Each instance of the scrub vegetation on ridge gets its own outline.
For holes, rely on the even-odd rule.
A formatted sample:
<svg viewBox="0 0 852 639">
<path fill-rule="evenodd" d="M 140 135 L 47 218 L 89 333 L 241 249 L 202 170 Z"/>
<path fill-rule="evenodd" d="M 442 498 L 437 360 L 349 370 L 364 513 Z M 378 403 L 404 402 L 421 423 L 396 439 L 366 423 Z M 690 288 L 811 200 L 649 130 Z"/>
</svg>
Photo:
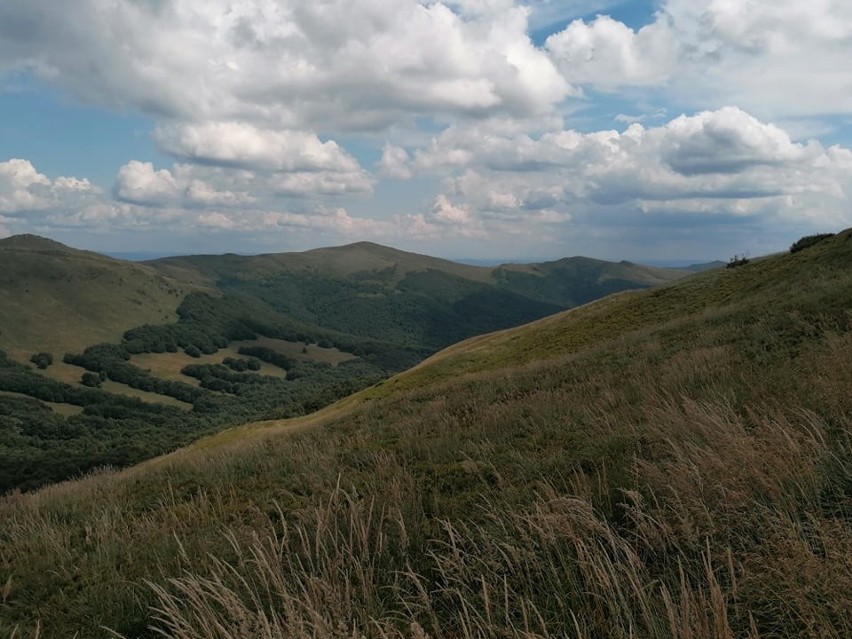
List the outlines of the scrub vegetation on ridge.
<svg viewBox="0 0 852 639">
<path fill-rule="evenodd" d="M 0 500 L 0 596 L 0 632 L 18 637 L 150 637 L 235 639 L 245 637 L 531 637 L 703 639 L 842 638 L 852 636 L 852 394 L 852 230 L 790 254 L 756 259 L 738 268 L 713 271 L 644 292 L 620 294 L 525 326 L 467 340 L 404 373 L 310 416 L 239 427 L 120 473 L 109 472 Z"/>
</svg>

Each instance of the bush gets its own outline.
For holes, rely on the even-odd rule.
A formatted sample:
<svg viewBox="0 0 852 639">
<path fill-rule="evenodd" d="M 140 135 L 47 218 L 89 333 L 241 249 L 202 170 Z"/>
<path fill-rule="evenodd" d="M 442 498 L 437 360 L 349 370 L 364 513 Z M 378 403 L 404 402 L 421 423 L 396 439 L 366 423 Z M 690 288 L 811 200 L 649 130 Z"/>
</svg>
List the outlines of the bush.
<svg viewBox="0 0 852 639">
<path fill-rule="evenodd" d="M 242 372 L 246 371 L 248 368 L 248 360 L 244 359 L 239 359 L 230 357 L 226 357 L 222 363 L 233 371 Z"/>
<path fill-rule="evenodd" d="M 824 240 L 834 236 L 833 232 L 824 234 L 818 234 L 802 237 L 791 245 L 790 249 L 790 253 L 795 253 L 810 247 Z"/>
<path fill-rule="evenodd" d="M 190 344 L 184 350 L 185 354 L 191 357 L 196 358 L 200 358 L 201 352 L 199 348 L 194 345 Z"/>
<path fill-rule="evenodd" d="M 45 369 L 49 366 L 53 364 L 53 357 L 52 353 L 42 352 L 31 355 L 30 361 L 34 364 L 40 369 Z"/>
<path fill-rule="evenodd" d="M 81 383 L 85 386 L 95 388 L 100 387 L 102 381 L 100 377 L 97 373 L 87 372 L 82 374 Z"/>
<path fill-rule="evenodd" d="M 734 255 L 729 261 L 726 268 L 734 268 L 745 265 L 749 262 L 749 259 L 745 254 L 741 256 L 739 255 Z"/>
</svg>

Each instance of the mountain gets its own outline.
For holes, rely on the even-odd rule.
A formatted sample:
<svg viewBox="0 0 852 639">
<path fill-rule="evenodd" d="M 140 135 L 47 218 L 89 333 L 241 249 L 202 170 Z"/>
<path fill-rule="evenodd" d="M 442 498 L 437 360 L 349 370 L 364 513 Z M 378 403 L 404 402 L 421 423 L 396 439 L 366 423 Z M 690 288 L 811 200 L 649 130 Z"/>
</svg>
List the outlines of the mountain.
<svg viewBox="0 0 852 639">
<path fill-rule="evenodd" d="M 0 448 L 0 493 L 12 489 L 29 490 L 103 466 L 124 467 L 168 451 L 223 428 L 255 420 L 296 416 L 311 412 L 419 362 L 444 347 L 471 336 L 522 324 L 617 290 L 647 286 L 682 276 L 683 272 L 573 258 L 548 264 L 491 268 L 474 267 L 367 243 L 288 254 L 169 257 L 142 264 L 120 261 L 33 236 L 17 236 L 0 242 L 0 361 L 0 415 L 8 426 L 8 439 Z"/>
<path fill-rule="evenodd" d="M 577 257 L 538 265 L 506 265 L 494 268 L 472 266 L 393 249 L 368 242 L 302 252 L 254 256 L 225 255 L 166 258 L 148 263 L 165 274 L 201 285 L 215 287 L 226 294 L 250 296 L 295 319 L 338 332 L 412 345 L 432 351 L 470 336 L 519 324 L 622 290 L 647 287 L 682 277 L 688 271 L 640 266 L 626 262 L 614 263 Z"/>
<path fill-rule="evenodd" d="M 833 638 L 852 637 L 852 367 L 852 229 L 798 251 L 701 273 L 647 290 L 624 292 L 518 327 L 475 337 L 441 351 L 417 366 L 308 416 L 243 425 L 123 472 L 107 472 L 0 501 L 0 576 L 7 580 L 0 601 L 0 633 L 15 636 L 99 636 L 154 637 L 475 637 Z"/>
<path fill-rule="evenodd" d="M 176 310 L 186 295 L 193 287 L 163 275 L 150 267 L 109 258 L 92 252 L 73 249 L 54 241 L 31 235 L 20 235 L 0 240 L 0 348 L 28 357 L 33 351 L 77 351 L 95 343 L 119 340 L 124 331 L 143 324 L 171 323 L 177 320 Z"/>
<path fill-rule="evenodd" d="M 303 252 L 250 256 L 233 255 L 173 257 L 138 264 L 71 248 L 38 236 L 24 235 L 0 240 L 0 346 L 21 359 L 36 351 L 74 352 L 100 342 L 117 342 L 125 331 L 146 324 L 168 324 L 178 320 L 176 312 L 189 293 L 235 296 L 254 314 L 285 315 L 291 325 L 308 334 L 323 328 L 342 334 L 401 344 L 419 353 L 433 350 L 478 333 L 516 325 L 618 290 L 648 286 L 682 276 L 686 272 L 574 258 L 550 264 L 483 268 L 405 252 L 367 242 Z"/>
</svg>

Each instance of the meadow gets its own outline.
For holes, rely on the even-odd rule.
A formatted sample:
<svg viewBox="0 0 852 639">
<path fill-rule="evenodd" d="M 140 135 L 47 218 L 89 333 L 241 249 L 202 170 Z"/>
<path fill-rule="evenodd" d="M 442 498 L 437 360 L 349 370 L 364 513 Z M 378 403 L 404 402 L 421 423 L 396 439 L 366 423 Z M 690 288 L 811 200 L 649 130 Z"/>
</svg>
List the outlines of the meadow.
<svg viewBox="0 0 852 639">
<path fill-rule="evenodd" d="M 0 634 L 22 637 L 320 638 L 425 638 L 524 637 L 704 639 L 842 638 L 852 636 L 852 278 L 852 233 L 846 232 L 793 255 L 772 256 L 640 293 L 624 293 L 523 327 L 468 340 L 403 373 L 310 416 L 238 427 L 121 472 L 105 471 L 28 494 L 0 497 Z"/>
</svg>

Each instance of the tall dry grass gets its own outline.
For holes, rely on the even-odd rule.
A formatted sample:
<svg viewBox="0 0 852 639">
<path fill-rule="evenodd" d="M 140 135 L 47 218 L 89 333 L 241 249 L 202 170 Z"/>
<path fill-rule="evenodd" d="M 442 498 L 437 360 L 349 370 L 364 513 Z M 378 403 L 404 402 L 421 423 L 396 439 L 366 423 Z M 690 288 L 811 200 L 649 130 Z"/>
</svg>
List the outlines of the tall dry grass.
<svg viewBox="0 0 852 639">
<path fill-rule="evenodd" d="M 839 638 L 852 636 L 849 608 L 852 585 L 852 533 L 849 504 L 837 504 L 825 468 L 851 473 L 848 440 L 834 448 L 827 443 L 826 424 L 810 411 L 779 413 L 758 407 L 743 416 L 726 402 L 708 403 L 657 395 L 648 412 L 648 444 L 655 452 L 653 461 L 636 456 L 631 464 L 632 486 L 623 490 L 622 515 L 616 522 L 599 510 L 603 478 L 581 472 L 559 487 L 543 481 L 525 509 L 508 510 L 496 495 L 485 495 L 476 517 L 440 520 L 439 532 L 420 549 L 410 545 L 410 494 L 405 490 L 390 491 L 380 507 L 375 499 L 337 485 L 327 500 L 296 520 L 280 510 L 249 538 L 227 532 L 234 553 L 228 561 L 211 557 L 202 570 L 192 569 L 153 588 L 157 596 L 155 627 L 165 636 L 177 639 L 257 637 L 431 637 L 436 638 L 531 637 L 710 639 L 789 637 Z"/>
</svg>

